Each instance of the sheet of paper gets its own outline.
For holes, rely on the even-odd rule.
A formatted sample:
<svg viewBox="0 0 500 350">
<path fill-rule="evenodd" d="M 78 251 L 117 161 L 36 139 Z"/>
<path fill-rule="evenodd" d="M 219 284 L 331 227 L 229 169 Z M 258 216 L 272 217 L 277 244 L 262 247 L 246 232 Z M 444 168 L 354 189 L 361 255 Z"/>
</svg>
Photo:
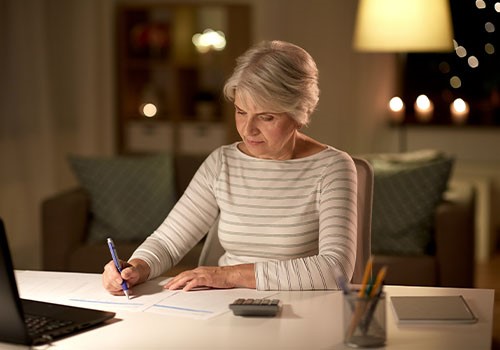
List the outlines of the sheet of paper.
<svg viewBox="0 0 500 350">
<path fill-rule="evenodd" d="M 196 319 L 208 319 L 229 311 L 229 304 L 239 298 L 270 298 L 278 292 L 267 292 L 248 289 L 237 289 L 226 289 L 222 290 L 212 289 L 205 289 L 185 292 L 181 292 L 171 295 L 149 307 L 146 311 L 155 313 L 188 317 Z"/>
<path fill-rule="evenodd" d="M 167 282 L 165 278 L 155 280 L 133 287 L 132 294 L 130 300 L 123 296 L 114 296 L 110 294 L 102 287 L 100 274 L 88 274 L 74 273 L 21 271 L 16 273 L 16 277 L 21 297 L 23 298 L 53 302 L 76 306 L 113 311 L 123 310 L 132 311 L 143 311 L 164 298 L 179 292 L 165 290 L 161 287 Z"/>
<path fill-rule="evenodd" d="M 19 291 L 22 298 L 52 302 L 75 306 L 114 311 L 124 310 L 142 312 L 149 312 L 174 316 L 188 317 L 194 319 L 208 319 L 229 311 L 228 305 L 233 301 L 239 298 L 269 298 L 279 293 L 274 291 L 268 292 L 249 289 L 201 289 L 187 292 L 179 291 L 171 291 L 163 289 L 163 285 L 167 282 L 169 278 L 161 277 L 133 287 L 130 301 L 124 296 L 114 296 L 110 294 L 102 287 L 100 274 L 94 274 L 34 271 L 16 271 L 16 277 Z"/>
</svg>

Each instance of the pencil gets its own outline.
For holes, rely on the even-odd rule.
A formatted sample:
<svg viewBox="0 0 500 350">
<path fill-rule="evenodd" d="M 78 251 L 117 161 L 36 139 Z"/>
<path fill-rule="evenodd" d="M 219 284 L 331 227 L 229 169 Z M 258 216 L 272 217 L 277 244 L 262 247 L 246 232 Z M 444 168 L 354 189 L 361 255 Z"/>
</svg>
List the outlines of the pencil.
<svg viewBox="0 0 500 350">
<path fill-rule="evenodd" d="M 376 278 L 375 282 L 370 292 L 370 297 L 374 297 L 377 295 L 378 291 L 381 286 L 386 274 L 387 268 L 387 266 L 383 266 L 379 271 Z"/>
<path fill-rule="evenodd" d="M 365 266 L 365 268 L 362 283 L 361 288 L 358 295 L 359 297 L 363 297 L 365 293 L 366 289 L 366 287 L 370 278 L 372 267 L 373 262 L 373 258 L 371 255 Z"/>
</svg>

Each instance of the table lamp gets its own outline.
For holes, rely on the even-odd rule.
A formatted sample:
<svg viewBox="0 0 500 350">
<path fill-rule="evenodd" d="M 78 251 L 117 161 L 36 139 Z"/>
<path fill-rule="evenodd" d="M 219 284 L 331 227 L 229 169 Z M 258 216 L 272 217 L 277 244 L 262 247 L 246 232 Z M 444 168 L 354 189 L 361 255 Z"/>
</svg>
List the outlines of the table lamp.
<svg viewBox="0 0 500 350">
<path fill-rule="evenodd" d="M 446 52 L 454 50 L 453 39 L 453 32 L 450 9 L 449 0 L 359 0 L 353 44 L 355 50 L 363 52 L 379 52 L 398 53 L 396 76 L 397 80 L 396 89 L 398 94 L 402 92 L 403 72 L 405 64 L 406 54 L 412 52 Z M 403 123 L 403 117 L 395 121 L 399 124 Z"/>
<path fill-rule="evenodd" d="M 354 48 L 359 51 L 374 52 L 445 52 L 453 50 L 453 32 L 449 4 L 448 0 L 360 0 L 358 9 L 354 34 Z"/>
</svg>

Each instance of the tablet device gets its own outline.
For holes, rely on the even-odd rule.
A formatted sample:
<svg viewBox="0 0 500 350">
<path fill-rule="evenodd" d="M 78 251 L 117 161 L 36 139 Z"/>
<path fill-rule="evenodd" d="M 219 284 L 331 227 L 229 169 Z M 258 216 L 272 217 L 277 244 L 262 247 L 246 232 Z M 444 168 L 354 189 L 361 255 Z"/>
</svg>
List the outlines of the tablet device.
<svg viewBox="0 0 500 350">
<path fill-rule="evenodd" d="M 477 322 L 477 318 L 472 311 L 462 295 L 456 295 L 452 296 L 394 296 L 390 297 L 392 306 L 396 319 L 399 324 L 423 323 L 473 323 Z"/>
</svg>

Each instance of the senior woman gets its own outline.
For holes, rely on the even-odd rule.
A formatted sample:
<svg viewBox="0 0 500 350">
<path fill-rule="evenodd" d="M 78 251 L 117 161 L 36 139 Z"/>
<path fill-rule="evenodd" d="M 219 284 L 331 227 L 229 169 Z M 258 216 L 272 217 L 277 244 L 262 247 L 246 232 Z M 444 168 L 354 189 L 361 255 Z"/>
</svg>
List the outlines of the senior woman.
<svg viewBox="0 0 500 350">
<path fill-rule="evenodd" d="M 293 44 L 281 41 L 271 41 L 258 44 L 239 57 L 234 72 L 224 85 L 224 95 L 234 104 L 236 127 L 242 141 L 221 147 L 212 152 L 200 167 L 183 195 L 162 224 L 140 245 L 127 262 L 122 262 L 123 268 L 121 276 L 111 260 L 104 268 L 103 285 L 111 293 L 117 295 L 123 294 L 121 286 L 122 278 L 130 287 L 158 276 L 172 267 L 206 234 L 219 217 L 218 236 L 225 251 L 217 267 L 200 267 L 180 273 L 169 281 L 164 288 L 189 290 L 196 287 L 229 288 L 238 287 L 255 288 L 259 290 L 301 290 L 338 289 L 334 276 L 334 269 L 339 269 L 349 281 L 354 269 L 356 249 L 356 202 L 357 180 L 354 162 L 348 154 L 331 146 L 323 144 L 303 134 L 300 130 L 307 125 L 319 99 L 318 72 L 315 62 L 305 50 Z"/>
</svg>

